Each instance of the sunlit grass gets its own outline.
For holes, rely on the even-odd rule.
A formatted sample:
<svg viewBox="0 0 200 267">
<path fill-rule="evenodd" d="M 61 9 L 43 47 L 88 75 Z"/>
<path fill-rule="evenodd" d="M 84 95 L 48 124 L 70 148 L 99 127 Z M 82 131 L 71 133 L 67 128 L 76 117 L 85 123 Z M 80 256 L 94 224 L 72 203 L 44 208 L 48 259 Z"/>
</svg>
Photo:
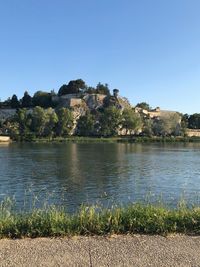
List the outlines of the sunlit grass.
<svg viewBox="0 0 200 267">
<path fill-rule="evenodd" d="M 83 206 L 74 214 L 68 214 L 63 207 L 50 206 L 46 205 L 42 209 L 33 208 L 30 212 L 24 211 L 16 212 L 14 206 L 13 201 L 8 198 L 0 203 L 0 238 L 45 237 L 67 236 L 80 235 L 98 235 L 121 234 L 133 234 L 137 233 L 146 234 L 160 234 L 165 235 L 171 233 L 200 234 L 200 208 L 198 207 L 188 208 L 184 203 L 175 209 L 169 209 L 161 205 L 157 206 L 149 204 L 129 204 L 128 206 L 120 207 L 115 207 L 108 209 L 103 208 L 99 206 L 91 206 L 89 207 Z"/>
</svg>

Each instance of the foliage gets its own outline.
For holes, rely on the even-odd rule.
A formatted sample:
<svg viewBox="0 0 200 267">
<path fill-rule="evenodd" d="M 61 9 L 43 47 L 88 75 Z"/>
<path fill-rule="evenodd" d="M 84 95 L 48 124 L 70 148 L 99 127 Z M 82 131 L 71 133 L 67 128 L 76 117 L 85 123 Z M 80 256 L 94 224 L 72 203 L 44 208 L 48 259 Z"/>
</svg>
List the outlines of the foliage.
<svg viewBox="0 0 200 267">
<path fill-rule="evenodd" d="M 200 114 L 198 113 L 196 113 L 194 114 L 190 116 L 189 115 L 188 122 L 188 128 L 193 129 L 200 129 Z"/>
<path fill-rule="evenodd" d="M 27 112 L 27 109 L 23 108 L 18 110 L 14 119 L 15 126 L 16 127 L 12 128 L 13 133 L 11 134 L 17 135 L 18 131 L 20 136 L 25 136 L 30 133 L 30 128 L 32 121 L 32 119 L 30 113 Z"/>
<path fill-rule="evenodd" d="M 69 109 L 65 108 L 60 108 L 57 112 L 58 119 L 57 128 L 57 132 L 58 136 L 66 136 L 70 135 L 72 129 L 74 124 L 74 120 L 72 112 Z"/>
<path fill-rule="evenodd" d="M 66 212 L 64 207 L 51 206 L 45 205 L 41 208 L 34 208 L 28 211 L 24 211 L 16 212 L 13 201 L 8 198 L 0 203 L 0 238 L 19 238 L 30 237 L 28 238 L 43 237 L 70 236 L 79 235 L 100 235 L 123 234 L 156 234 L 165 235 L 173 233 L 195 234 L 199 235 L 200 231 L 200 207 L 187 208 L 184 204 L 180 205 L 175 209 L 170 209 L 161 205 L 141 204 L 130 204 L 127 206 L 116 206 L 110 209 L 106 209 L 99 206 L 83 206 L 74 214 L 69 214 Z"/>
<path fill-rule="evenodd" d="M 21 139 L 22 133 L 20 131 L 19 123 L 15 122 L 15 121 L 11 123 L 11 122 L 8 121 L 4 123 L 1 127 L 1 133 L 5 135 L 6 134 L 7 134 L 14 140 L 20 141 L 19 140 Z M 26 133 L 24 130 L 23 136 L 27 135 L 26 134 Z"/>
<path fill-rule="evenodd" d="M 96 92 L 96 88 L 90 86 L 86 88 L 85 93 L 91 94 L 95 94 Z"/>
<path fill-rule="evenodd" d="M 187 132 L 188 124 L 189 115 L 188 114 L 184 114 L 184 115 L 180 113 L 181 120 L 180 125 L 180 129 L 181 127 L 180 132 L 182 136 L 187 136 Z"/>
<path fill-rule="evenodd" d="M 142 103 L 138 103 L 136 106 L 136 107 L 144 109 L 148 111 L 152 110 L 151 109 L 151 108 L 149 104 L 145 102 L 140 102 Z"/>
<path fill-rule="evenodd" d="M 114 136 L 118 134 L 118 129 L 121 122 L 121 118 L 122 118 L 120 110 L 115 107 L 116 106 L 112 106 L 107 108 L 105 108 L 100 117 L 100 135 L 105 136 Z"/>
<path fill-rule="evenodd" d="M 150 137 L 153 136 L 153 120 L 151 118 L 147 117 L 148 118 L 143 118 L 143 127 L 142 131 L 143 135 Z"/>
<path fill-rule="evenodd" d="M 107 108 L 113 106 L 119 109 L 121 108 L 119 101 L 116 97 L 109 95 L 104 99 L 104 108 Z"/>
<path fill-rule="evenodd" d="M 89 94 L 103 94 L 109 96 L 110 96 L 110 92 L 108 84 L 103 84 L 99 82 L 96 87 L 97 88 L 93 87 L 89 86 L 90 87 L 86 87 L 85 92 Z"/>
<path fill-rule="evenodd" d="M 52 107 L 53 103 L 52 104 L 51 93 L 41 91 L 37 91 L 34 95 L 32 99 L 33 106 L 39 106 L 45 108 Z"/>
<path fill-rule="evenodd" d="M 49 107 L 46 111 L 47 120 L 46 123 L 44 130 L 44 136 L 51 137 L 55 135 L 56 131 L 56 124 L 57 126 L 59 119 L 58 121 L 58 117 L 54 109 L 50 108 Z"/>
<path fill-rule="evenodd" d="M 32 97 L 27 93 L 29 92 L 25 91 L 24 95 L 21 101 L 21 104 L 22 108 L 30 108 L 32 105 Z"/>
<path fill-rule="evenodd" d="M 1 130 L 8 134 L 15 140 L 25 140 L 29 141 L 36 137 L 52 137 L 57 135 L 61 129 L 61 125 L 63 125 L 62 132 L 63 130 L 63 134 L 67 135 L 67 133 L 71 131 L 71 126 L 65 124 L 62 120 L 67 119 L 65 115 L 60 122 L 56 113 L 54 109 L 50 108 L 44 110 L 42 107 L 36 106 L 32 111 L 28 111 L 28 110 L 24 108 L 18 110 L 15 116 L 9 120 L 8 120 L 1 125 Z M 72 114 L 68 110 L 67 113 Z M 69 129 L 66 128 L 69 127 Z M 59 111 L 58 112 L 60 115 Z"/>
<path fill-rule="evenodd" d="M 182 115 L 177 113 L 165 116 L 160 116 L 152 118 L 148 113 L 142 110 L 152 111 L 148 103 L 142 102 L 137 104 L 139 114 L 132 109 L 124 108 L 130 105 L 123 105 L 120 99 L 116 96 L 120 90 L 116 89 L 113 90 L 114 96 L 110 94 L 109 86 L 106 84 L 98 83 L 96 87 L 88 87 L 82 79 L 77 79 L 61 86 L 57 95 L 53 90 L 49 92 L 37 91 L 32 98 L 26 90 L 23 97 L 19 101 L 17 96 L 15 95 L 5 101 L 0 103 L 1 108 L 12 108 L 18 110 L 15 118 L 3 119 L 0 126 L 0 133 L 8 134 L 15 139 L 30 139 L 34 137 L 45 138 L 65 137 L 75 133 L 81 136 L 94 136 L 109 137 L 117 135 L 126 131 L 126 134 L 148 136 L 160 136 L 164 137 L 169 136 L 187 135 L 187 127 L 194 129 L 200 129 L 200 114 L 194 114 L 190 116 L 186 114 Z M 68 94 L 78 94 L 78 97 L 83 97 L 85 93 L 90 94 L 103 94 L 107 96 L 101 101 L 101 105 L 95 109 L 92 109 L 85 114 L 87 107 L 80 105 L 74 109 L 75 113 L 80 111 L 78 120 L 74 118 L 71 110 L 60 107 L 69 106 L 69 99 L 58 97 Z M 123 103 L 127 102 L 123 97 Z M 86 115 L 79 117 L 81 114 Z"/>
<path fill-rule="evenodd" d="M 46 125 L 48 121 L 48 117 L 46 111 L 42 108 L 38 106 L 37 106 L 33 109 L 32 118 L 32 123 L 31 127 L 32 131 L 36 133 L 38 137 L 39 136 L 44 136 L 44 132 L 46 127 Z"/>
<path fill-rule="evenodd" d="M 188 128 L 188 121 L 190 116 L 187 114 L 181 114 L 181 123 L 184 128 Z"/>
<path fill-rule="evenodd" d="M 20 107 L 20 103 L 16 95 L 14 94 L 11 99 L 10 102 L 11 108 L 12 108 L 16 109 Z"/>
<path fill-rule="evenodd" d="M 58 94 L 60 96 L 68 94 L 76 94 L 80 92 L 82 90 L 86 88 L 86 86 L 85 82 L 81 79 L 76 79 L 78 80 L 71 80 L 68 84 L 68 85 L 65 84 L 60 87 Z"/>
<path fill-rule="evenodd" d="M 126 129 L 126 134 L 128 134 L 128 132 L 133 133 L 131 132 L 138 133 L 136 132 L 142 128 L 142 121 L 140 115 L 137 113 L 132 109 L 126 109 L 123 111 L 122 118 L 122 127 Z"/>
<path fill-rule="evenodd" d="M 65 84 L 63 84 L 60 88 L 58 92 L 59 97 L 60 96 L 64 95 L 68 93 L 68 86 Z"/>
<path fill-rule="evenodd" d="M 77 131 L 78 135 L 83 136 L 90 136 L 95 135 L 96 131 L 95 127 L 96 123 L 96 120 L 94 115 L 93 115 L 89 112 L 87 112 L 86 115 L 80 117 L 78 121 L 77 127 L 78 129 Z"/>
<path fill-rule="evenodd" d="M 166 116 L 164 116 L 153 121 L 153 131 L 154 135 L 168 136 L 171 135 L 177 136 L 180 135 L 181 131 L 181 118 L 179 114 L 177 113 L 173 113 L 173 114 Z"/>
<path fill-rule="evenodd" d="M 11 108 L 11 98 L 9 97 L 8 99 L 3 102 L 1 102 L 1 109 L 3 107 L 7 108 Z"/>
<path fill-rule="evenodd" d="M 103 84 L 99 82 L 96 87 L 96 93 L 100 94 L 104 94 L 109 96 L 110 95 L 110 91 L 108 85 L 109 84 Z"/>
</svg>

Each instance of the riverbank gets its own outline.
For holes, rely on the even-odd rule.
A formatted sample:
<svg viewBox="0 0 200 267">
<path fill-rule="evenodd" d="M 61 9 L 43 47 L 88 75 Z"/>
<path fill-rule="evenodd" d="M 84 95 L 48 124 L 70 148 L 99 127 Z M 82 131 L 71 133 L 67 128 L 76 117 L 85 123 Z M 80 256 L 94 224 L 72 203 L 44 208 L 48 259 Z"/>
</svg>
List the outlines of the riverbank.
<svg viewBox="0 0 200 267">
<path fill-rule="evenodd" d="M 149 204 L 145 205 L 141 204 L 133 204 L 123 207 L 117 207 L 109 209 L 105 209 L 98 206 L 94 206 L 88 207 L 82 206 L 78 212 L 74 214 L 67 213 L 64 208 L 52 206 L 46 206 L 41 209 L 34 209 L 29 212 L 16 212 L 8 199 L 0 204 L 0 238 L 49 237 L 86 235 L 100 235 L 123 234 L 154 234 L 167 235 L 171 233 L 175 233 L 194 234 L 199 235 L 200 231 L 200 207 L 188 208 L 184 205 L 172 210 L 162 206 L 154 206 Z"/>
<path fill-rule="evenodd" d="M 85 237 L 63 238 L 43 238 L 31 239 L 11 240 L 5 239 L 0 241 L 0 258 L 1 266 L 18 267 L 26 267 L 33 266 L 37 267 L 42 266 L 64 266 L 91 266 L 101 267 L 108 266 L 114 267 L 123 266 L 133 266 L 142 267 L 146 266 L 159 267 L 183 267 L 200 266 L 200 237 L 180 235 L 167 236 L 169 237 L 142 235 L 134 235 L 118 236 L 103 237 Z"/>
<path fill-rule="evenodd" d="M 165 142 L 173 143 L 180 142 L 184 143 L 191 142 L 200 142 L 200 137 L 193 137 L 195 136 L 189 137 L 156 137 L 158 136 L 151 137 L 147 137 L 143 136 L 139 137 L 138 136 L 128 137 L 99 137 L 85 137 L 73 136 L 65 137 L 45 138 L 37 138 L 30 136 L 32 137 L 27 136 L 29 137 L 23 138 L 18 137 L 16 141 L 19 142 L 23 142 L 44 143 L 61 143 L 74 142 L 79 143 L 83 142 L 90 143 L 95 142 L 93 143 L 104 142 L 113 143 L 117 142 L 132 143 L 167 143 Z"/>
</svg>

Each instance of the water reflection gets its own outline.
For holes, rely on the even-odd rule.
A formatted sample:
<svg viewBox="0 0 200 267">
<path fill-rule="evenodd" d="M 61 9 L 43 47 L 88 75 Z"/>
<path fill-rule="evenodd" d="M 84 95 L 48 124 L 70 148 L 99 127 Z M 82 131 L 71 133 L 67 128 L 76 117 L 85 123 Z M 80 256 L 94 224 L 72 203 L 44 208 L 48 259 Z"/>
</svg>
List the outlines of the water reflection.
<svg viewBox="0 0 200 267">
<path fill-rule="evenodd" d="M 182 194 L 189 201 L 197 201 L 200 187 L 200 144 L 193 143 L 187 144 L 133 144 L 111 143 L 83 144 L 69 143 L 67 144 L 12 144 L 8 146 L 0 146 L 0 198 L 2 199 L 4 195 L 15 195 L 19 207 L 24 204 L 24 195 L 26 191 L 28 200 L 30 195 L 36 195 L 41 199 L 45 199 L 50 193 L 51 197 L 51 202 L 67 206 L 70 211 L 73 211 L 83 203 L 94 203 L 99 200 L 105 205 L 116 203 L 125 203 L 132 201 L 144 200 L 147 195 L 151 194 L 151 200 L 153 201 L 162 195 L 163 200 L 171 205 L 176 205 Z M 28 191 L 31 187 L 31 193 Z"/>
</svg>

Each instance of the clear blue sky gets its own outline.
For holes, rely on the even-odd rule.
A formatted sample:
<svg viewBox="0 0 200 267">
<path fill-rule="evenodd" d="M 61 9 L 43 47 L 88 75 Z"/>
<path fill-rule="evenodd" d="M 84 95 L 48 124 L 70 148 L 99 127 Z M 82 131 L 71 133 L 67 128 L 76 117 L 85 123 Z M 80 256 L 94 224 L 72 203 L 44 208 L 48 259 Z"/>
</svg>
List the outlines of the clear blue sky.
<svg viewBox="0 0 200 267">
<path fill-rule="evenodd" d="M 200 0 L 194 0 L 5 0 L 0 0 L 0 98 L 3 100 L 15 93 L 20 97 L 26 89 L 31 95 L 38 90 L 50 91 L 52 89 L 58 90 L 61 85 L 72 79 L 82 78 L 89 85 L 95 86 L 98 82 L 108 83 L 111 88 L 119 88 L 122 95 L 128 97 L 133 104 L 143 101 L 148 102 L 152 107 L 159 106 L 163 109 L 179 110 L 184 113 L 200 112 Z"/>
</svg>

